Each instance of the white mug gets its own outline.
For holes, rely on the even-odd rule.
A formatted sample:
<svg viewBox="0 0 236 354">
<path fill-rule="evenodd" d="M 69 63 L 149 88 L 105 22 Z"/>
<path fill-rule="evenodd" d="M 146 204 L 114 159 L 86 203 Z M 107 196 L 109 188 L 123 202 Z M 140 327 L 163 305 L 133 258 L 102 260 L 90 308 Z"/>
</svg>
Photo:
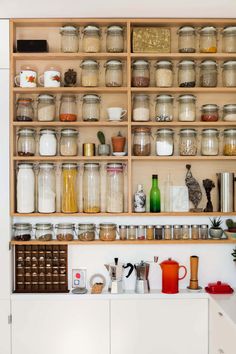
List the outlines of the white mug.
<svg viewBox="0 0 236 354">
<path fill-rule="evenodd" d="M 107 108 L 107 109 L 109 120 L 118 121 L 123 119 L 127 112 L 127 110 L 122 109 L 124 108 L 118 107 L 111 107 Z"/>
<path fill-rule="evenodd" d="M 20 87 L 33 88 L 37 86 L 37 74 L 34 70 L 28 69 L 24 70 L 20 70 L 22 71 L 17 75 L 15 77 L 14 81 L 16 86 Z"/>
<path fill-rule="evenodd" d="M 61 81 L 61 74 L 59 71 L 55 70 L 48 70 L 43 73 L 45 74 L 40 75 L 39 78 L 39 84 L 40 86 L 49 87 L 60 87 Z"/>
</svg>

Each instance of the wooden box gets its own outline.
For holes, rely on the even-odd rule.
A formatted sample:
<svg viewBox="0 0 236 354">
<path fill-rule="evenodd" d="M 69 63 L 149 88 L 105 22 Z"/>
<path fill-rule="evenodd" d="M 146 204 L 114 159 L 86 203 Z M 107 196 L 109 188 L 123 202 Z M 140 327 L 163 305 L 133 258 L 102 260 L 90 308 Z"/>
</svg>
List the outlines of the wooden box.
<svg viewBox="0 0 236 354">
<path fill-rule="evenodd" d="M 169 53 L 171 50 L 171 38 L 170 29 L 165 27 L 137 27 L 133 29 L 132 38 L 132 51 L 135 53 L 149 52 L 164 53 Z"/>
</svg>

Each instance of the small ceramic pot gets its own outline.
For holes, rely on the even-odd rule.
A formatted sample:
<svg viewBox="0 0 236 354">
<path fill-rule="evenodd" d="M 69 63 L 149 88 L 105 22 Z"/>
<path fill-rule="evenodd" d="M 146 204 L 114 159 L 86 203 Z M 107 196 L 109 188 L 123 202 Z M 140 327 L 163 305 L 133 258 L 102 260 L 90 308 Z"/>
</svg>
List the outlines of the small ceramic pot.
<svg viewBox="0 0 236 354">
<path fill-rule="evenodd" d="M 220 239 L 222 237 L 223 233 L 223 229 L 219 228 L 218 229 L 214 228 L 210 228 L 209 230 L 209 234 L 211 238 L 216 239 Z"/>
<path fill-rule="evenodd" d="M 113 152 L 124 152 L 125 142 L 126 144 L 126 138 L 121 136 L 116 136 L 111 138 L 112 142 Z"/>
<path fill-rule="evenodd" d="M 108 144 L 102 144 L 98 145 L 98 151 L 97 149 L 98 155 L 99 156 L 109 156 L 110 154 L 110 145 Z"/>
</svg>

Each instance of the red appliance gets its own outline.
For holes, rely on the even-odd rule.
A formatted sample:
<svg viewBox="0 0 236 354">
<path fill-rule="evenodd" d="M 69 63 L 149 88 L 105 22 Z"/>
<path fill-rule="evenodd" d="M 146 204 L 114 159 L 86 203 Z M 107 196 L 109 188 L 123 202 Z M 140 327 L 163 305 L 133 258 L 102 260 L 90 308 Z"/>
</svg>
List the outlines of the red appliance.
<svg viewBox="0 0 236 354">
<path fill-rule="evenodd" d="M 180 280 L 184 279 L 187 274 L 187 270 L 185 266 L 179 265 L 180 264 L 170 258 L 167 260 L 163 261 L 160 265 L 160 266 L 162 270 L 162 292 L 168 294 L 174 294 L 179 292 L 178 284 Z M 179 272 L 180 268 L 183 268 L 185 272 L 183 276 L 179 278 Z"/>
<path fill-rule="evenodd" d="M 222 281 L 218 281 L 215 283 L 209 283 L 207 287 L 205 287 L 206 292 L 213 294 L 230 294 L 234 292 L 234 290 L 230 287 L 231 286 L 225 283 L 220 282 Z"/>
</svg>

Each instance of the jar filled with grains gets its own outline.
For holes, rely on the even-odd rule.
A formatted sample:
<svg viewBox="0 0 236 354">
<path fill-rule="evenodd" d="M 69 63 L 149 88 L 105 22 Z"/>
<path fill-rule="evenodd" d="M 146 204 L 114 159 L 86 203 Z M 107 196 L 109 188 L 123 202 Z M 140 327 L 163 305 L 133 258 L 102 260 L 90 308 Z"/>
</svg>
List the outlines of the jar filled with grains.
<svg viewBox="0 0 236 354">
<path fill-rule="evenodd" d="M 228 156 L 236 156 L 236 129 L 225 129 L 223 133 L 223 155 Z"/>
<path fill-rule="evenodd" d="M 56 225 L 55 224 L 56 233 L 56 237 L 58 241 L 71 241 L 74 239 L 75 233 L 75 225 L 71 223 L 60 223 Z"/>
<path fill-rule="evenodd" d="M 128 240 L 136 240 L 136 231 L 137 227 L 134 225 L 129 225 L 128 228 Z"/>
<path fill-rule="evenodd" d="M 60 29 L 61 39 L 61 51 L 65 53 L 74 53 L 78 52 L 79 48 L 79 41 L 78 32 L 78 28 L 77 28 L 73 26 L 64 26 Z"/>
<path fill-rule="evenodd" d="M 133 155 L 136 156 L 149 156 L 151 153 L 151 129 L 147 127 L 140 127 L 134 129 L 133 146 Z"/>
<path fill-rule="evenodd" d="M 225 27 L 222 32 L 222 52 L 227 53 L 236 53 L 236 27 L 234 26 L 227 26 L 229 27 Z"/>
<path fill-rule="evenodd" d="M 179 28 L 178 33 L 178 44 L 179 52 L 182 53 L 192 53 L 196 52 L 196 31 L 194 27 L 188 26 L 183 26 Z"/>
<path fill-rule="evenodd" d="M 163 94 L 156 96 L 155 115 L 155 117 L 156 121 L 160 122 L 164 122 L 164 121 L 168 122 L 173 120 L 173 97 L 170 95 Z"/>
<path fill-rule="evenodd" d="M 85 223 L 80 223 L 82 224 L 78 224 L 78 239 L 81 241 L 91 241 L 95 240 L 96 228 L 95 224 Z"/>
<path fill-rule="evenodd" d="M 178 71 L 178 83 L 179 87 L 195 87 L 196 82 L 195 63 L 194 61 L 190 60 L 182 60 L 178 65 L 179 70 Z"/>
<path fill-rule="evenodd" d="M 197 131 L 194 129 L 182 129 L 180 130 L 179 147 L 179 154 L 182 156 L 195 156 L 197 153 Z"/>
<path fill-rule="evenodd" d="M 173 69 L 172 62 L 165 60 L 161 61 L 156 62 L 155 66 L 156 70 L 155 75 L 155 83 L 157 87 L 171 87 L 173 83 Z"/>
<path fill-rule="evenodd" d="M 174 149 L 174 133 L 173 129 L 170 129 L 164 128 L 162 129 L 158 129 L 156 135 L 156 155 L 159 156 L 169 156 L 173 155 Z"/>
<path fill-rule="evenodd" d="M 172 226 L 170 225 L 164 225 L 164 238 L 165 240 L 169 240 L 172 239 Z"/>
<path fill-rule="evenodd" d="M 133 101 L 133 121 L 149 121 L 150 117 L 149 98 L 149 96 L 144 94 L 138 94 L 134 96 Z"/>
<path fill-rule="evenodd" d="M 228 104 L 223 106 L 223 120 L 226 121 L 236 121 L 236 104 Z"/>
<path fill-rule="evenodd" d="M 82 117 L 83 121 L 99 121 L 100 117 L 100 103 L 101 99 L 100 96 L 99 96 L 95 94 L 87 94 L 83 96 L 82 101 L 83 101 L 82 108 Z"/>
<path fill-rule="evenodd" d="M 200 52 L 203 53 L 216 53 L 217 51 L 217 31 L 215 27 L 211 26 L 207 26 L 200 29 Z"/>
<path fill-rule="evenodd" d="M 42 94 L 38 96 L 37 115 L 38 121 L 51 121 L 55 120 L 55 113 L 56 109 L 55 98 L 53 95 L 47 94 Z"/>
<path fill-rule="evenodd" d="M 83 32 L 83 42 L 82 44 L 83 48 L 83 52 L 90 53 L 96 53 L 100 51 L 100 28 L 96 26 L 91 25 L 87 25 L 89 26 L 84 27 Z"/>
<path fill-rule="evenodd" d="M 219 131 L 216 129 L 203 129 L 202 131 L 201 150 L 201 154 L 204 156 L 214 156 L 218 155 L 219 151 Z"/>
<path fill-rule="evenodd" d="M 196 97 L 193 95 L 189 95 L 191 94 L 187 95 L 180 95 L 178 98 L 178 120 L 180 121 L 187 122 L 191 122 L 196 120 Z"/>
<path fill-rule="evenodd" d="M 82 68 L 81 77 L 81 85 L 84 87 L 95 87 L 99 85 L 99 64 L 94 60 L 83 60 L 80 66 Z"/>
<path fill-rule="evenodd" d="M 99 226 L 99 239 L 103 241 L 114 241 L 116 238 L 117 228 L 116 224 L 112 223 L 100 223 Z"/>
<path fill-rule="evenodd" d="M 155 225 L 155 230 L 154 228 L 155 236 L 155 240 L 159 240 L 163 239 L 163 226 L 161 225 Z"/>
<path fill-rule="evenodd" d="M 31 239 L 32 235 L 32 225 L 29 223 L 15 223 L 12 228 L 13 230 L 13 239 L 17 241 L 28 241 Z"/>
<path fill-rule="evenodd" d="M 202 121 L 211 122 L 218 121 L 219 117 L 219 107 L 215 104 L 206 104 L 201 107 L 201 119 Z"/>
<path fill-rule="evenodd" d="M 182 232 L 181 229 L 181 225 L 174 225 L 173 228 L 173 239 L 177 240 L 181 239 Z"/>
<path fill-rule="evenodd" d="M 216 87 L 217 85 L 217 63 L 213 60 L 205 60 L 201 62 L 200 67 L 200 86 L 203 87 Z"/>
<path fill-rule="evenodd" d="M 201 225 L 200 226 L 200 238 L 203 239 L 208 239 L 208 226 L 207 224 L 203 224 Z"/>
<path fill-rule="evenodd" d="M 150 79 L 149 62 L 145 60 L 137 60 L 132 63 L 132 86 L 135 87 L 148 87 L 150 83 Z"/>
<path fill-rule="evenodd" d="M 108 87 L 121 87 L 123 83 L 123 68 L 122 70 L 123 65 L 121 61 L 119 60 L 108 60 L 105 65 L 106 69 L 105 76 L 105 85 Z"/>
<path fill-rule="evenodd" d="M 54 235 L 53 224 L 49 223 L 37 223 L 35 226 L 35 239 L 41 241 L 50 241 L 53 239 Z"/>
<path fill-rule="evenodd" d="M 198 239 L 199 239 L 199 225 L 192 225 L 191 228 L 191 238 L 195 240 Z"/>
<path fill-rule="evenodd" d="M 124 42 L 123 29 L 121 26 L 113 25 L 111 26 L 109 26 L 107 30 L 106 47 L 107 52 L 114 53 L 120 53 L 124 51 Z"/>
<path fill-rule="evenodd" d="M 230 60 L 232 61 L 226 61 L 223 63 L 222 78 L 222 83 L 224 87 L 236 87 L 236 61 L 234 60 Z"/>
<path fill-rule="evenodd" d="M 63 129 L 61 130 L 60 147 L 60 154 L 63 156 L 74 156 L 78 155 L 78 131 L 75 129 Z"/>
<path fill-rule="evenodd" d="M 120 225 L 119 228 L 119 236 L 120 240 L 127 240 L 127 226 L 125 225 Z"/>
<path fill-rule="evenodd" d="M 154 226 L 152 225 L 147 225 L 146 228 L 146 239 L 149 240 L 153 240 L 154 238 Z"/>
<path fill-rule="evenodd" d="M 188 225 L 182 225 L 182 239 L 189 239 L 190 237 L 190 226 Z"/>
</svg>

